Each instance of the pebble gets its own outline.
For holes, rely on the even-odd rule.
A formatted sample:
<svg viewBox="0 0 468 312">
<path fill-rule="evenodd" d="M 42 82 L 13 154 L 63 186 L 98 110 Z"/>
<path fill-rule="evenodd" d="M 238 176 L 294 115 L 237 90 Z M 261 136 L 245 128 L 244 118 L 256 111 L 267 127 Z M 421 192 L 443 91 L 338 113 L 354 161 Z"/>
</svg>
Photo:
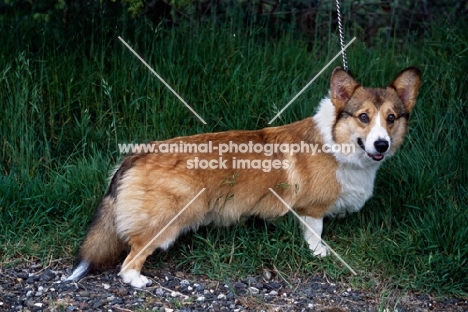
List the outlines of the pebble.
<svg viewBox="0 0 468 312">
<path fill-rule="evenodd" d="M 31 284 L 35 283 L 36 279 L 36 278 L 35 276 L 31 276 L 27 278 L 26 283 Z"/>
<path fill-rule="evenodd" d="M 123 287 L 119 287 L 116 292 L 117 295 L 122 296 L 122 297 L 127 295 L 128 293 L 128 292 L 127 288 Z"/>
<path fill-rule="evenodd" d="M 20 278 L 25 280 L 25 279 L 29 278 L 29 274 L 28 273 L 24 273 L 20 272 L 21 273 L 17 273 L 16 276 Z"/>
<path fill-rule="evenodd" d="M 86 290 L 82 290 L 77 293 L 82 297 L 88 297 L 90 296 L 90 292 Z"/>
<path fill-rule="evenodd" d="M 41 286 L 39 286 L 38 290 L 34 295 L 35 297 L 39 297 L 43 295 L 43 287 Z"/>
<path fill-rule="evenodd" d="M 263 283 L 256 283 L 252 284 L 252 286 L 260 290 L 264 288 Z"/>
<path fill-rule="evenodd" d="M 39 279 L 42 281 L 49 281 L 53 280 L 56 276 L 56 275 L 52 270 L 48 269 L 47 269 L 40 275 Z"/>
<path fill-rule="evenodd" d="M 249 287 L 248 289 L 249 293 L 253 295 L 258 294 L 259 294 L 259 289 L 254 287 Z"/>
<path fill-rule="evenodd" d="M 313 297 L 314 291 L 313 292 L 312 288 L 307 288 L 304 290 L 304 294 L 309 298 Z"/>
<path fill-rule="evenodd" d="M 165 292 L 163 288 L 157 288 L 155 292 L 156 295 L 159 296 L 163 296 Z"/>
<path fill-rule="evenodd" d="M 236 282 L 235 284 L 234 282 L 234 287 L 237 288 L 242 289 L 247 288 L 247 284 L 240 282 Z"/>
<path fill-rule="evenodd" d="M 250 277 L 248 278 L 244 281 L 242 281 L 248 285 L 254 284 L 257 283 L 257 279 L 253 277 Z"/>
<path fill-rule="evenodd" d="M 26 306 L 31 307 L 33 307 L 35 303 L 34 300 L 30 299 L 31 300 L 27 300 L 26 305 Z"/>
<path fill-rule="evenodd" d="M 92 305 L 92 309 L 94 310 L 100 308 L 104 303 L 101 301 L 99 300 L 93 303 L 95 304 Z"/>
<path fill-rule="evenodd" d="M 263 272 L 263 276 L 267 281 L 271 280 L 272 276 L 272 273 L 268 270 L 264 269 Z"/>
<path fill-rule="evenodd" d="M 108 296 L 110 297 L 106 297 L 105 300 L 107 302 L 111 302 L 116 298 L 113 296 Z"/>
</svg>

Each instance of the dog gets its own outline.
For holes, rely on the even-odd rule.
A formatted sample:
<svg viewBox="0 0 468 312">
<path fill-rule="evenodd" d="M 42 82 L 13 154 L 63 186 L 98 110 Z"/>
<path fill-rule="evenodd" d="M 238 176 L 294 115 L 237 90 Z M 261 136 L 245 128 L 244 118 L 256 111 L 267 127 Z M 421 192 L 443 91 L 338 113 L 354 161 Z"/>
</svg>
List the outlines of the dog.
<svg viewBox="0 0 468 312">
<path fill-rule="evenodd" d="M 376 173 L 382 162 L 394 154 L 403 141 L 407 131 L 409 115 L 415 104 L 421 80 L 421 71 L 413 66 L 400 72 L 386 88 L 369 88 L 361 86 L 349 73 L 338 67 L 332 72 L 329 95 L 321 101 L 315 116 L 291 124 L 254 131 L 231 131 L 180 137 L 153 143 L 159 152 L 132 153 L 124 157 L 111 179 L 108 189 L 97 210 L 80 249 L 77 265 L 67 280 L 79 280 L 91 270 L 108 266 L 126 249 L 130 249 L 120 271 L 123 281 L 135 287 L 145 287 L 150 280 L 140 273 L 146 258 L 158 248 L 165 250 L 183 233 L 211 223 L 224 226 L 235 223 L 242 217 L 255 216 L 268 219 L 285 215 L 289 209 L 273 194 L 272 189 L 301 216 L 313 231 L 304 226 L 304 237 L 315 256 L 322 257 L 329 254 L 320 239 L 324 216 L 334 216 L 359 211 L 372 195 Z M 344 151 L 341 146 L 351 147 Z"/>
</svg>

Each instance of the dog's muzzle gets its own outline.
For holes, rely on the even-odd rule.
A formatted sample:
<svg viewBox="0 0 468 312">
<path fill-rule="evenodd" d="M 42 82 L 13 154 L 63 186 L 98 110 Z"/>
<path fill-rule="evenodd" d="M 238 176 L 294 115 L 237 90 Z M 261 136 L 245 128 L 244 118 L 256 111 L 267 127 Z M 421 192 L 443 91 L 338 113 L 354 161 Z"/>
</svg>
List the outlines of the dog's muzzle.
<svg viewBox="0 0 468 312">
<path fill-rule="evenodd" d="M 389 142 L 385 140 L 378 140 L 374 142 L 374 146 L 376 151 L 378 152 L 377 154 L 373 154 L 366 151 L 363 141 L 359 138 L 358 138 L 357 142 L 360 147 L 364 150 L 369 157 L 375 161 L 380 161 L 384 159 L 384 157 L 383 153 L 384 153 L 388 150 L 389 146 Z"/>
</svg>

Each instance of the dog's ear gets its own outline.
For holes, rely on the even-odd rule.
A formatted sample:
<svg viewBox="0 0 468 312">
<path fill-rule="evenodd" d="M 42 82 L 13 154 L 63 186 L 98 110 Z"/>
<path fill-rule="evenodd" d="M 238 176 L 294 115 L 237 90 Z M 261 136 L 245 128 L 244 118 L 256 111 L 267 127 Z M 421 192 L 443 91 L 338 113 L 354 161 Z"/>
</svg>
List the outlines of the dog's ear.
<svg viewBox="0 0 468 312">
<path fill-rule="evenodd" d="M 414 67 L 410 67 L 401 71 L 396 77 L 393 81 L 388 87 L 394 89 L 399 97 L 403 103 L 408 113 L 410 113 L 416 101 L 417 96 L 420 85 L 421 79 L 421 72 L 418 68 Z"/>
<path fill-rule="evenodd" d="M 338 67 L 333 70 L 331 77 L 330 88 L 330 98 L 335 107 L 339 110 L 343 109 L 346 103 L 351 97 L 355 91 L 360 85 L 351 75 L 341 68 Z"/>
</svg>

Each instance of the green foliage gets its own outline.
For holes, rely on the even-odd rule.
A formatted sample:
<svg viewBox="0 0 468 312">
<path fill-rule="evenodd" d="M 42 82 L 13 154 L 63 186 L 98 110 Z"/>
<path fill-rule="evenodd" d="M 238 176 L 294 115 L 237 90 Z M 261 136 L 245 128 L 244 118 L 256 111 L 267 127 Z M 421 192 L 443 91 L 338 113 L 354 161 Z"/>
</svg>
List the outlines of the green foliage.
<svg viewBox="0 0 468 312">
<path fill-rule="evenodd" d="M 136 17 L 144 8 L 145 6 L 144 1 L 140 0 L 123 0 L 129 4 L 128 8 L 128 12 L 131 13 L 132 17 Z"/>
<path fill-rule="evenodd" d="M 177 24 L 188 21 L 196 23 L 215 16 L 218 23 L 228 21 L 234 15 L 241 15 L 245 23 L 252 26 L 265 27 L 280 33 L 285 29 L 294 28 L 306 34 L 313 41 L 316 35 L 337 27 L 335 1 L 297 0 L 292 1 L 270 0 L 125 0 L 42 0 L 33 1 L 7 0 L 0 3 L 0 20 L 7 21 L 13 16 L 18 21 L 28 17 L 44 22 L 48 22 L 61 20 L 64 25 L 83 23 L 99 14 L 107 14 L 117 17 L 116 7 L 123 8 L 132 19 L 146 18 L 156 26 L 162 23 Z M 340 1 L 344 18 L 344 27 L 349 27 L 366 42 L 378 39 L 388 39 L 396 36 L 401 38 L 410 34 L 420 34 L 431 27 L 431 23 L 443 17 L 447 21 L 454 21 L 464 18 L 468 12 L 468 2 L 453 0 L 443 1 L 401 1 L 359 0 L 357 1 Z"/>
<path fill-rule="evenodd" d="M 339 49 L 336 34 L 317 25 L 317 40 L 311 41 L 290 26 L 280 33 L 246 24 L 242 12 L 221 23 L 214 15 L 198 23 L 180 23 L 173 27 L 156 26 L 143 20 L 129 19 L 121 6 L 109 7 L 104 2 L 88 20 L 71 20 L 64 28 L 59 19 L 51 18 L 47 23 L 29 16 L 20 23 L 1 22 L 0 38 L 4 57 L 0 59 L 0 229 L 0 259 L 2 265 L 29 258 L 73 258 L 95 208 L 105 191 L 108 171 L 119 161 L 118 143 L 139 142 L 212 131 L 262 128 L 322 67 Z M 363 211 L 343 219 L 328 221 L 324 237 L 360 275 L 354 278 L 334 257 L 320 260 L 313 258 L 302 238 L 298 223 L 291 215 L 269 223 L 253 219 L 231 228 L 203 228 L 198 233 L 185 236 L 167 253 L 156 252 L 147 265 L 155 266 L 176 262 L 179 269 L 220 278 L 256 274 L 264 267 L 276 270 L 285 276 L 323 271 L 336 279 L 346 279 L 357 286 L 376 287 L 375 277 L 390 289 L 397 286 L 424 292 L 465 295 L 468 284 L 467 192 L 468 152 L 466 148 L 468 93 L 466 87 L 468 28 L 463 22 L 453 25 L 441 22 L 419 37 L 374 38 L 366 43 L 360 38 L 348 50 L 349 67 L 364 85 L 383 86 L 403 67 L 415 65 L 423 69 L 423 82 L 420 96 L 410 123 L 411 129 L 403 147 L 394 158 L 385 163 L 378 175 L 374 198 L 367 203 Z M 283 124 L 310 116 L 321 98 L 326 95 L 331 67 L 282 114 L 276 124 Z M 203 126 L 120 42 L 117 36 L 124 38 L 209 124 Z"/>
</svg>

